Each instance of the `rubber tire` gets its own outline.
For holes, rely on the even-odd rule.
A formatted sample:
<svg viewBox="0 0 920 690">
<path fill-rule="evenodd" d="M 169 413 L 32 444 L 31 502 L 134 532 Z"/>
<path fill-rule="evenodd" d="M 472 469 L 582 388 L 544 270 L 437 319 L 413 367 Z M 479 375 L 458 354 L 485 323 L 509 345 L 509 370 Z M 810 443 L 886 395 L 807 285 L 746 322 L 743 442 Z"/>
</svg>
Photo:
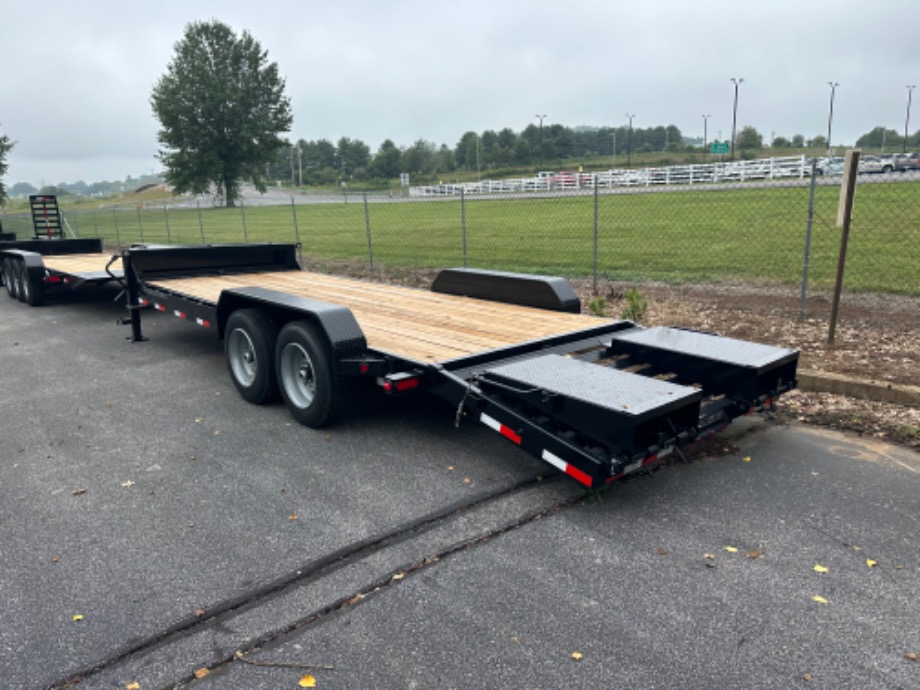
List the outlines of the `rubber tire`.
<svg viewBox="0 0 920 690">
<path fill-rule="evenodd" d="M 17 280 L 17 274 L 15 266 L 16 261 L 9 258 L 4 259 L 5 267 L 5 286 L 9 297 L 13 299 L 17 299 L 17 289 L 18 285 Z"/>
<path fill-rule="evenodd" d="M 2 258 L 0 261 L 0 286 L 6 286 L 6 277 L 7 265 L 8 259 Z"/>
<path fill-rule="evenodd" d="M 15 296 L 13 292 L 12 260 L 6 257 L 2 259 L 2 265 L 3 283 L 9 297 L 14 298 Z"/>
<path fill-rule="evenodd" d="M 345 408 L 345 384 L 338 374 L 328 341 L 318 327 L 306 320 L 287 323 L 279 334 L 276 348 L 275 367 L 280 393 L 292 416 L 300 423 L 311 428 L 321 428 L 336 422 Z"/>
<path fill-rule="evenodd" d="M 15 299 L 22 301 L 20 293 L 21 289 L 21 279 L 22 265 L 20 261 L 15 259 L 10 259 L 9 269 L 9 295 Z"/>
<path fill-rule="evenodd" d="M 42 306 L 44 299 L 44 286 L 42 281 L 33 281 L 28 270 L 23 263 L 20 274 L 20 300 L 34 307 Z"/>
<path fill-rule="evenodd" d="M 275 373 L 275 346 L 278 336 L 277 326 L 264 312 L 258 309 L 247 308 L 234 311 L 228 319 L 225 332 L 224 343 L 228 369 L 234 384 L 241 396 L 250 403 L 260 405 L 274 400 L 277 396 L 277 379 Z M 245 357 L 251 357 L 251 361 L 246 361 Z"/>
</svg>

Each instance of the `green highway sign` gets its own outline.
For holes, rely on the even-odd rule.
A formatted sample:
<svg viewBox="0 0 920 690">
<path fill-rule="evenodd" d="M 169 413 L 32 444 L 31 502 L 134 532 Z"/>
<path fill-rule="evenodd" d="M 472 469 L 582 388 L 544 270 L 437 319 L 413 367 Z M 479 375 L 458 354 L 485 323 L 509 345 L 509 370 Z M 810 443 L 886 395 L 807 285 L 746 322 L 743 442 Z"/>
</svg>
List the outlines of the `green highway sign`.
<svg viewBox="0 0 920 690">
<path fill-rule="evenodd" d="M 721 142 L 715 141 L 710 144 L 710 152 L 713 154 L 724 154 L 729 153 L 730 148 L 728 142 Z"/>
</svg>

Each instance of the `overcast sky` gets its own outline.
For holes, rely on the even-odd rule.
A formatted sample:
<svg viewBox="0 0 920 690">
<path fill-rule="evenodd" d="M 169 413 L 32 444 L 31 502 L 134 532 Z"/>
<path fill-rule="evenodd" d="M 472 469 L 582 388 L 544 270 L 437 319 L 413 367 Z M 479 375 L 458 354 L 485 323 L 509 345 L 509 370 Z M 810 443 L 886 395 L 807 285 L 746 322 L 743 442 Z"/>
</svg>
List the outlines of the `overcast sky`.
<svg viewBox="0 0 920 690">
<path fill-rule="evenodd" d="M 163 73 L 188 22 L 215 18 L 238 30 L 248 30 L 280 67 L 294 110 L 291 140 L 359 138 L 375 151 L 385 138 L 405 147 L 420 138 L 453 147 L 464 132 L 509 127 L 518 132 L 545 114 L 545 124 L 620 126 L 633 113 L 635 128 L 674 124 L 687 136 L 703 136 L 703 114 L 709 114 L 709 139 L 731 135 L 733 77 L 741 78 L 737 126 L 754 125 L 765 137 L 827 134 L 830 81 L 837 81 L 831 143 L 850 144 L 879 124 L 904 133 L 908 84 L 920 84 L 920 0 L 464 0 L 460 2 L 425 0 L 252 1 L 161 0 L 157 2 L 47 1 L 38 4 L 3 0 L 0 5 L 0 131 L 18 143 L 8 157 L 7 184 L 115 180 L 157 171 L 157 123 L 148 104 L 151 88 Z M 910 131 L 920 129 L 919 109 Z"/>
</svg>

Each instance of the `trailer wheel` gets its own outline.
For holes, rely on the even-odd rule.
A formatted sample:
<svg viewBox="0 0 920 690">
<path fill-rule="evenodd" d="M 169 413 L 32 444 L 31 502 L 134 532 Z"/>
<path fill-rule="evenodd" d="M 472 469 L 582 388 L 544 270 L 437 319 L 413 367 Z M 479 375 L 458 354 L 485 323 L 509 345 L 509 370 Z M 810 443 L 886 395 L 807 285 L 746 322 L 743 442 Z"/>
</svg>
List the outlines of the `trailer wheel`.
<svg viewBox="0 0 920 690">
<path fill-rule="evenodd" d="M 7 286 L 7 279 L 6 279 L 8 259 L 4 258 L 0 260 L 0 286 Z"/>
<path fill-rule="evenodd" d="M 7 285 L 7 289 L 9 296 L 15 299 L 20 299 L 20 286 L 21 262 L 14 259 L 7 259 L 8 265 L 7 275 L 8 279 Z"/>
<path fill-rule="evenodd" d="M 227 322 L 225 338 L 225 352 L 229 371 L 237 390 L 244 399 L 254 404 L 263 404 L 270 401 L 276 396 L 277 388 L 275 373 L 275 345 L 278 335 L 277 328 L 272 320 L 263 312 L 257 309 L 241 309 L 232 313 Z"/>
<path fill-rule="evenodd" d="M 33 281 L 25 264 L 22 264 L 20 275 L 20 292 L 19 296 L 22 301 L 33 307 L 42 306 L 44 297 L 44 286 L 42 281 Z"/>
<path fill-rule="evenodd" d="M 343 410 L 345 401 L 343 383 L 337 374 L 334 361 L 324 336 L 309 322 L 300 321 L 289 323 L 283 327 L 279 335 L 276 352 L 276 367 L 280 392 L 291 414 L 299 423 L 312 428 L 319 428 L 334 422 Z"/>
<path fill-rule="evenodd" d="M 15 297 L 14 290 L 14 285 L 15 281 L 12 269 L 12 260 L 9 258 L 3 258 L 1 264 L 2 264 L 3 282 L 9 297 L 13 298 Z"/>
</svg>

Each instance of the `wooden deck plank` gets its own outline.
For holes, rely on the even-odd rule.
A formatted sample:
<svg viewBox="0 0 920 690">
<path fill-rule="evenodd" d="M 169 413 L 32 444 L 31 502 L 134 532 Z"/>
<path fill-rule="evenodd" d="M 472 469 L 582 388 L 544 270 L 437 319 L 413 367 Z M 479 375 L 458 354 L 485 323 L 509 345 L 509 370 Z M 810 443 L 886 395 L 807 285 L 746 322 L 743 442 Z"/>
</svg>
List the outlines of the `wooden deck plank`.
<svg viewBox="0 0 920 690">
<path fill-rule="evenodd" d="M 550 311 L 436 293 L 416 289 L 299 271 L 262 273 L 153 280 L 151 287 L 164 289 L 215 304 L 224 289 L 254 286 L 341 305 L 351 310 L 365 334 L 369 347 L 411 360 L 432 362 L 443 361 L 531 340 L 583 330 L 600 325 L 603 321 L 591 316 Z"/>
<path fill-rule="evenodd" d="M 44 255 L 42 259 L 45 267 L 51 270 L 72 275 L 104 272 L 106 266 L 111 258 L 111 254 L 99 253 L 89 254 L 51 255 Z M 121 271 L 122 266 L 120 260 L 113 265 L 113 270 Z"/>
</svg>

